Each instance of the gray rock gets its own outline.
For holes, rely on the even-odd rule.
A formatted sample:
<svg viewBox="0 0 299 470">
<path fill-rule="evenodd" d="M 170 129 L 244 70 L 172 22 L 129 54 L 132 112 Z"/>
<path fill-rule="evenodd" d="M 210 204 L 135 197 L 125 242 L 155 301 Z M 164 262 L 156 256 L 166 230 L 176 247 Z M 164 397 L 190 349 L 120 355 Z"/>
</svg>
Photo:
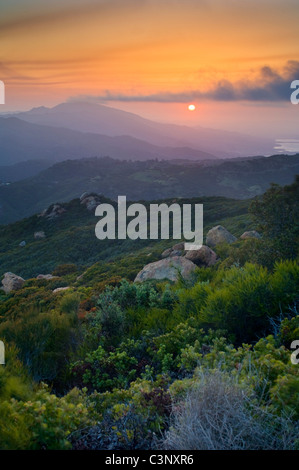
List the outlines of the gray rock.
<svg viewBox="0 0 299 470">
<path fill-rule="evenodd" d="M 183 242 L 182 242 L 175 244 L 172 248 L 172 250 L 177 251 L 184 251 L 185 247 L 185 243 Z"/>
<path fill-rule="evenodd" d="M 168 279 L 175 282 L 178 278 L 178 272 L 181 272 L 182 277 L 186 279 L 190 277 L 196 268 L 195 264 L 183 257 L 175 256 L 158 261 L 147 265 L 140 271 L 136 277 L 134 282 L 142 282 L 149 279 Z"/>
<path fill-rule="evenodd" d="M 20 247 L 22 247 L 26 246 L 26 241 L 21 241 L 19 244 Z"/>
<path fill-rule="evenodd" d="M 246 239 L 252 238 L 261 239 L 261 235 L 255 230 L 250 230 L 252 231 L 246 231 L 242 234 L 240 238 L 243 240 Z"/>
<path fill-rule="evenodd" d="M 180 256 L 183 254 L 184 250 L 184 244 L 183 242 L 177 244 L 172 247 L 167 249 L 162 252 L 161 257 L 164 258 L 176 256 Z"/>
<path fill-rule="evenodd" d="M 80 204 L 85 205 L 85 207 L 88 209 L 86 210 L 93 211 L 100 203 L 100 197 L 94 194 L 83 193 L 80 198 Z"/>
<path fill-rule="evenodd" d="M 89 194 L 88 192 L 86 192 L 82 193 L 82 195 L 80 197 L 80 201 L 81 201 L 86 198 Z"/>
<path fill-rule="evenodd" d="M 161 255 L 162 258 L 166 258 L 169 257 L 172 251 L 172 248 L 167 248 L 169 249 L 164 250 Z"/>
<path fill-rule="evenodd" d="M 191 261 L 197 265 L 201 267 L 207 267 L 212 266 L 216 263 L 217 259 L 217 255 L 216 254 L 212 249 L 205 245 L 203 245 L 200 249 L 196 250 L 190 250 L 186 252 L 185 258 Z"/>
<path fill-rule="evenodd" d="M 170 254 L 170 257 L 179 256 L 180 256 L 184 253 L 183 252 L 182 250 L 172 250 Z"/>
<path fill-rule="evenodd" d="M 70 287 L 68 286 L 66 287 L 60 287 L 53 290 L 53 293 L 58 293 L 69 289 Z"/>
<path fill-rule="evenodd" d="M 40 217 L 44 217 L 50 220 L 54 219 L 60 216 L 67 211 L 65 210 L 67 209 L 63 208 L 60 204 L 55 204 L 44 210 L 40 215 Z"/>
<path fill-rule="evenodd" d="M 209 230 L 209 231 L 206 237 L 206 244 L 211 247 L 215 247 L 217 244 L 224 243 L 228 243 L 230 244 L 237 240 L 235 236 L 230 233 L 227 229 L 220 225 L 218 225 Z"/>
<path fill-rule="evenodd" d="M 51 274 L 40 274 L 35 278 L 37 279 L 41 279 L 50 280 L 58 277 L 59 276 L 54 276 Z"/>
<path fill-rule="evenodd" d="M 46 236 L 44 231 L 37 231 L 39 232 L 35 232 L 34 235 L 34 239 L 39 240 L 44 239 Z"/>
<path fill-rule="evenodd" d="M 14 290 L 18 290 L 22 288 L 25 281 L 22 277 L 15 275 L 16 274 L 10 272 L 6 272 L 2 281 L 3 289 L 6 293 L 8 293 Z"/>
</svg>

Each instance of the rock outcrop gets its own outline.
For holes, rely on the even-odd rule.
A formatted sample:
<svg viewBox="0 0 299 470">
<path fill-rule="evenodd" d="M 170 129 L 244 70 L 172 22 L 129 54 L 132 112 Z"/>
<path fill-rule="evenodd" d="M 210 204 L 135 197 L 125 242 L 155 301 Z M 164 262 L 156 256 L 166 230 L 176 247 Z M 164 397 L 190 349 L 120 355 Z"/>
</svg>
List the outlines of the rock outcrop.
<svg viewBox="0 0 299 470">
<path fill-rule="evenodd" d="M 89 193 L 86 192 L 82 194 L 80 198 L 80 204 L 84 205 L 89 211 L 94 211 L 96 207 L 100 204 L 100 196 L 96 195 L 97 194 Z"/>
<path fill-rule="evenodd" d="M 216 254 L 212 249 L 205 245 L 203 245 L 200 249 L 187 251 L 185 258 L 191 261 L 195 264 L 201 267 L 207 267 L 212 266 L 216 263 L 217 259 L 217 255 Z"/>
<path fill-rule="evenodd" d="M 69 289 L 70 287 L 68 286 L 66 287 L 60 287 L 53 290 L 53 293 L 58 293 Z"/>
<path fill-rule="evenodd" d="M 39 215 L 42 217 L 44 217 L 51 220 L 56 218 L 60 216 L 67 211 L 66 210 L 66 209 L 59 204 L 53 204 L 55 205 L 51 205 L 48 209 L 46 209 Z"/>
<path fill-rule="evenodd" d="M 45 238 L 46 236 L 44 231 L 36 231 L 38 232 L 34 232 L 34 239 L 36 240 L 40 240 Z"/>
<path fill-rule="evenodd" d="M 59 276 L 54 276 L 51 274 L 40 274 L 35 278 L 37 279 L 41 279 L 50 280 L 58 277 Z"/>
<path fill-rule="evenodd" d="M 22 277 L 18 276 L 15 274 L 10 272 L 6 272 L 2 281 L 3 289 L 5 293 L 9 293 L 14 290 L 18 290 L 22 288 L 25 281 Z"/>
<path fill-rule="evenodd" d="M 178 256 L 174 256 L 155 262 L 151 263 L 147 265 L 140 271 L 136 277 L 134 282 L 142 282 L 149 279 L 155 279 L 159 280 L 164 279 L 168 279 L 175 282 L 178 278 L 179 272 L 185 280 L 190 277 L 196 268 L 195 264 L 189 260 L 183 257 Z"/>
<path fill-rule="evenodd" d="M 180 256 L 183 254 L 184 250 L 184 243 L 178 243 L 172 247 L 167 249 L 162 252 L 161 257 L 164 258 L 176 256 Z"/>
<path fill-rule="evenodd" d="M 250 230 L 252 231 L 247 231 L 243 233 L 240 237 L 242 240 L 252 238 L 261 239 L 261 235 L 255 230 Z"/>
<path fill-rule="evenodd" d="M 227 243 L 231 244 L 238 239 L 227 230 L 227 229 L 220 225 L 218 225 L 209 230 L 207 234 L 206 239 L 206 244 L 211 247 L 215 247 L 217 245 L 221 243 Z"/>
</svg>

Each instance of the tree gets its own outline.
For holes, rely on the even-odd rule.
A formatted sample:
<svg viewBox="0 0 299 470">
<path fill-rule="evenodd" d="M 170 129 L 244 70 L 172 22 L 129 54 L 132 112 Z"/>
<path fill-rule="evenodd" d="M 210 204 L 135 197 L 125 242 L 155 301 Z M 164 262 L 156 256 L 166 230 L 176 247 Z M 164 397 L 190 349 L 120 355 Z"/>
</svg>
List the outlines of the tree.
<svg viewBox="0 0 299 470">
<path fill-rule="evenodd" d="M 297 257 L 299 245 L 299 206 L 298 202 L 299 198 L 299 175 L 297 175 L 294 184 L 282 187 L 276 184 L 272 184 L 271 186 L 261 197 L 254 200 L 249 207 L 249 211 L 253 216 L 263 234 L 264 239 L 263 248 L 268 256 L 272 257 L 274 262 L 278 258 L 286 258 L 293 259 Z"/>
</svg>

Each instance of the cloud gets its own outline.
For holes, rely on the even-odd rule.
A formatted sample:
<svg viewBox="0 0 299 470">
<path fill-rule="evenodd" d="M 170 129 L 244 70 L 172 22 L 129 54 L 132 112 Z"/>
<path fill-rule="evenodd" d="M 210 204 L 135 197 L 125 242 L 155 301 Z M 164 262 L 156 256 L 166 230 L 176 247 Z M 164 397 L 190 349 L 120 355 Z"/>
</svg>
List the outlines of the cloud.
<svg viewBox="0 0 299 470">
<path fill-rule="evenodd" d="M 168 92 L 161 92 L 145 95 L 130 95 L 112 92 L 108 90 L 100 96 L 80 96 L 80 98 L 89 99 L 99 101 L 140 102 L 179 103 L 186 103 L 195 100 L 235 101 L 273 102 L 290 100 L 290 84 L 295 79 L 299 79 L 299 61 L 288 61 L 281 72 L 267 66 L 262 67 L 259 71 L 257 78 L 253 80 L 241 81 L 233 83 L 225 79 L 217 82 L 210 89 L 206 90 L 196 89 L 174 93 Z"/>
<path fill-rule="evenodd" d="M 90 0 L 86 2 L 72 0 L 73 4 L 67 1 L 63 4 L 56 4 L 52 7 L 40 7 L 39 2 L 34 6 L 32 5 L 30 10 L 26 13 L 17 11 L 7 16 L 3 16 L 0 20 L 0 34 L 22 33 L 36 27 L 42 28 L 49 27 L 53 27 L 53 24 L 59 22 L 63 24 L 67 21 L 77 19 L 81 21 L 83 17 L 93 16 L 99 14 L 102 16 L 107 14 L 112 15 L 121 9 L 130 8 L 132 9 L 142 5 L 145 0 L 138 2 L 135 0 L 128 0 L 125 2 L 122 0 Z"/>
</svg>

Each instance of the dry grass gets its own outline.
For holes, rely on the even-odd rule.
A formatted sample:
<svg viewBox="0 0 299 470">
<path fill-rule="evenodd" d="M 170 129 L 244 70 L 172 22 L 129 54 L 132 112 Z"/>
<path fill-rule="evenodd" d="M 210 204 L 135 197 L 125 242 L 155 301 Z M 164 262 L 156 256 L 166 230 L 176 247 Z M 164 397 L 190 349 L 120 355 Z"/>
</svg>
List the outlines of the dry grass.
<svg viewBox="0 0 299 470">
<path fill-rule="evenodd" d="M 253 397 L 236 383 L 236 380 L 219 371 L 212 373 L 207 371 L 201 374 L 198 384 L 188 392 L 184 401 L 174 405 L 171 420 L 171 427 L 165 434 L 164 440 L 161 444 L 164 449 L 187 450 L 228 450 L 293 449 L 299 435 L 298 430 L 287 417 L 278 417 L 270 413 L 269 409 L 262 408 L 256 405 Z"/>
</svg>

